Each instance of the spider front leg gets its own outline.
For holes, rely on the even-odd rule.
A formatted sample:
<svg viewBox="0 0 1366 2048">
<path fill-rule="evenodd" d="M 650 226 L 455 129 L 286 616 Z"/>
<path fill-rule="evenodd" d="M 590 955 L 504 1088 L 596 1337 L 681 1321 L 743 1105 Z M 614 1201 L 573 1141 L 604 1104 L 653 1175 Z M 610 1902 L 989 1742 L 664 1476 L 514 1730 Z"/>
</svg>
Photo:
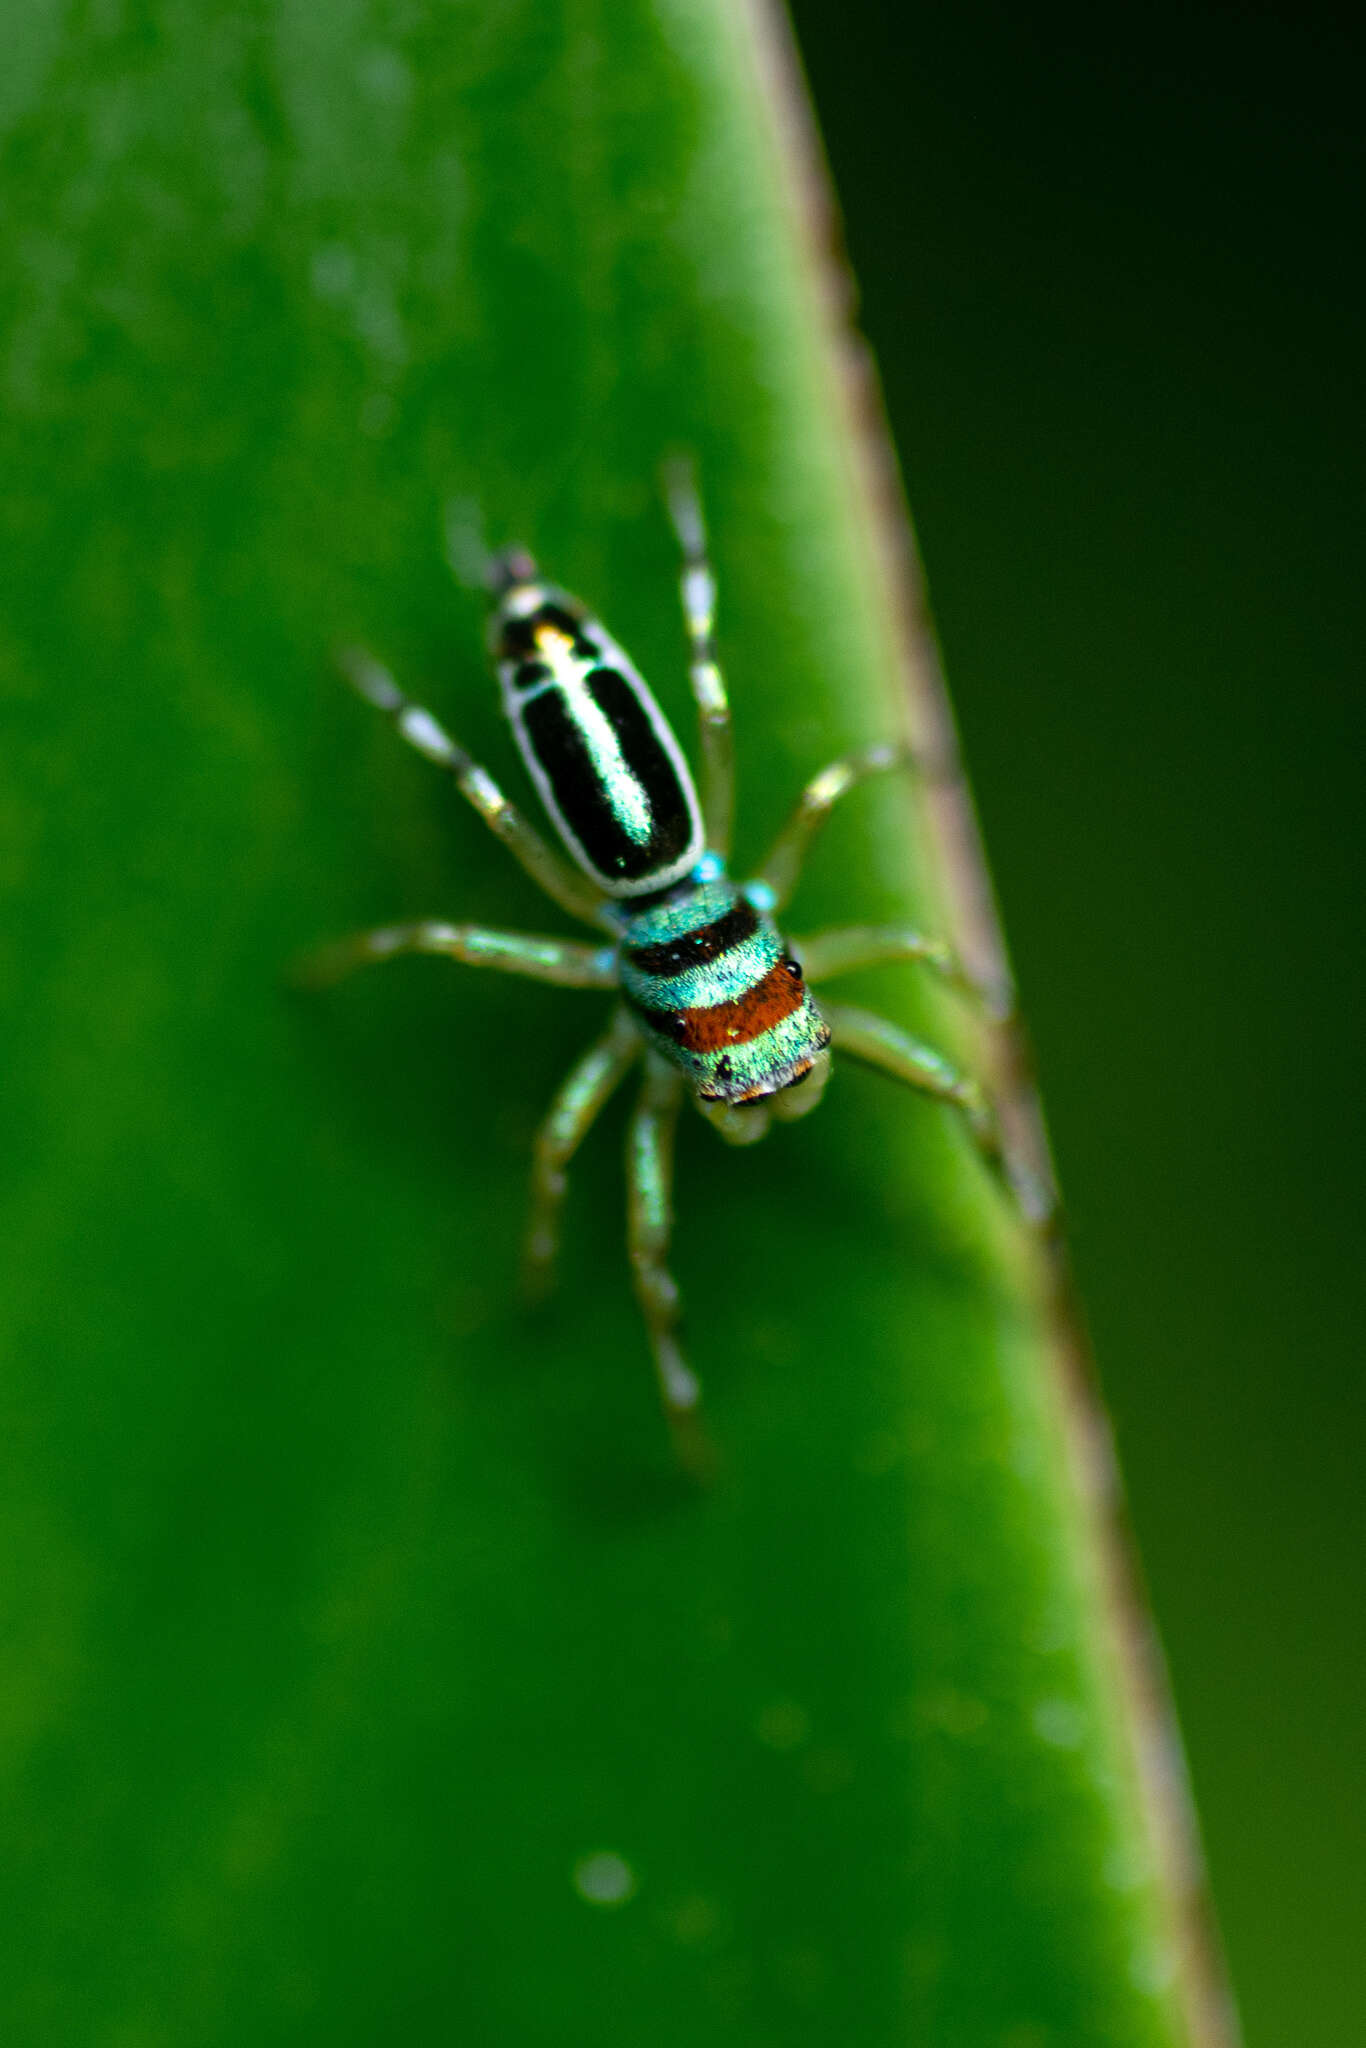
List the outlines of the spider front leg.
<svg viewBox="0 0 1366 2048">
<path fill-rule="evenodd" d="M 563 861 L 507 799 L 488 773 L 443 729 L 427 710 L 407 699 L 390 672 L 363 648 L 344 648 L 337 652 L 338 666 L 360 695 L 390 718 L 401 736 L 420 753 L 453 776 L 458 789 L 537 885 L 570 915 L 591 924 L 608 923 L 600 891 Z"/>
<path fill-rule="evenodd" d="M 567 1165 L 607 1101 L 642 1051 L 641 1036 L 624 1008 L 618 1007 L 607 1030 L 579 1060 L 559 1089 L 536 1137 L 533 1153 L 531 1208 L 525 1243 L 523 1269 L 525 1290 L 532 1299 L 540 1299 L 552 1285 L 559 1242 L 561 1212 L 567 1187 Z"/>
<path fill-rule="evenodd" d="M 1007 1149 L 996 1114 L 980 1084 L 958 1072 L 943 1056 L 877 1014 L 821 999 L 820 1010 L 831 1028 L 833 1045 L 852 1057 L 959 1111 L 981 1156 L 1013 1198 L 1024 1221 L 1044 1234 L 1056 1229 L 1060 1213 L 1054 1184 L 1014 1151 Z"/>
<path fill-rule="evenodd" d="M 679 590 L 690 649 L 690 681 L 699 716 L 702 763 L 701 806 L 708 850 L 725 859 L 729 856 L 734 804 L 734 754 L 730 712 L 724 680 L 712 644 L 717 585 L 707 554 L 706 531 L 692 462 L 680 456 L 665 465 L 665 486 L 669 511 L 683 556 Z"/>
<path fill-rule="evenodd" d="M 628 1245 L 636 1291 L 650 1339 L 664 1409 L 683 1462 L 696 1468 L 706 1452 L 696 1416 L 701 1386 L 684 1359 L 678 1340 L 679 1297 L 677 1285 L 665 1264 L 672 1229 L 672 1178 L 675 1129 L 686 1081 L 656 1056 L 648 1055 L 645 1083 L 629 1127 L 627 1146 L 627 1223 Z"/>
<path fill-rule="evenodd" d="M 959 1111 L 978 1150 L 995 1173 L 1009 1183 L 999 1127 L 992 1108 L 979 1084 L 962 1074 L 938 1052 L 875 1013 L 821 999 L 820 1010 L 831 1029 L 834 1048 Z"/>
</svg>

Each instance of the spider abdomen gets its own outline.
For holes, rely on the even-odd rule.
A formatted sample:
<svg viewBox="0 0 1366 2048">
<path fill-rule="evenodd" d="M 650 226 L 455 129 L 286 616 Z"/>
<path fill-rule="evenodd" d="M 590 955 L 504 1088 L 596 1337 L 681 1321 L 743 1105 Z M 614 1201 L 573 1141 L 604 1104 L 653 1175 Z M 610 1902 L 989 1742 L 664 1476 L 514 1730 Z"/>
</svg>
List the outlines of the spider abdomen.
<svg viewBox="0 0 1366 2048">
<path fill-rule="evenodd" d="M 517 572 L 502 590 L 491 633 L 505 709 L 527 768 L 568 852 L 606 894 L 623 898 L 665 889 L 692 870 L 705 851 L 699 804 L 684 756 L 653 695 L 621 647 L 575 599 L 535 578 L 529 561 L 518 557 Z"/>
</svg>

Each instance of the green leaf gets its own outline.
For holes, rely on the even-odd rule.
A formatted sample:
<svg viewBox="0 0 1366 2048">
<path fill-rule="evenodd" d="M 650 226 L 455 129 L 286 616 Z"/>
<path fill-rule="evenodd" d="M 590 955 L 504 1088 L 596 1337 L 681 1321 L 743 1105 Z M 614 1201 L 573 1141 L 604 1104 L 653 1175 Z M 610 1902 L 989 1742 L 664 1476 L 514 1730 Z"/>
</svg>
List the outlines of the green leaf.
<svg viewBox="0 0 1366 2048">
<path fill-rule="evenodd" d="M 442 566 L 442 506 L 463 498 L 602 610 L 686 730 L 688 700 L 658 462 L 671 446 L 696 450 L 713 526 L 741 776 L 740 857 L 756 859 L 804 777 L 841 750 L 906 730 L 905 651 L 797 180 L 772 30 L 721 0 L 238 7 L 153 1 L 136 11 L 28 9 L 4 85 L 2 684 L 10 714 L 1 826 L 8 901 L 4 1520 L 11 1654 L 4 1710 L 9 2041 L 141 2044 L 401 2040 L 1133 2048 L 1188 2039 L 1176 1900 L 1164 1890 L 1095 1514 L 1083 1497 L 1035 1247 L 945 1111 L 842 1068 L 818 1117 L 734 1155 L 691 1119 L 680 1152 L 676 1261 L 723 1467 L 700 1494 L 673 1464 L 625 1274 L 618 1113 L 577 1166 L 563 1290 L 549 1316 L 525 1317 L 513 1284 L 530 1136 L 557 1078 L 600 1026 L 603 1001 L 409 961 L 307 1002 L 282 990 L 297 951 L 355 926 L 423 913 L 563 929 L 448 787 L 336 682 L 330 648 L 366 641 L 512 786 L 519 775 L 482 659 L 480 606 Z M 886 787 L 852 798 L 814 856 L 795 922 L 946 915 L 932 810 Z M 866 979 L 869 999 L 970 1059 L 968 1028 L 908 970 Z"/>
</svg>

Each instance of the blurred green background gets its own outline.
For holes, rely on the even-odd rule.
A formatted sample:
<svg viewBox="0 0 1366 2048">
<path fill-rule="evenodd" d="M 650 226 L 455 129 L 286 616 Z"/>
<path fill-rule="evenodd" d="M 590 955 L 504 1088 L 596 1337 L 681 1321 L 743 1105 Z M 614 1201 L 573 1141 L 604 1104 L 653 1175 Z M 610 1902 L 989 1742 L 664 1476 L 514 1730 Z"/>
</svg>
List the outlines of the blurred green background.
<svg viewBox="0 0 1366 2048">
<path fill-rule="evenodd" d="M 1169 1655 L 1219 1910 L 1250 2048 L 1348 2048 L 1362 2039 L 1366 1992 L 1361 1846 L 1366 1834 L 1362 1339 L 1361 816 L 1363 217 L 1359 33 L 1321 7 L 896 7 L 801 0 L 795 13 L 906 475 L 966 747 L 1039 1058 L 1080 1271 L 1150 1587 Z"/>
</svg>

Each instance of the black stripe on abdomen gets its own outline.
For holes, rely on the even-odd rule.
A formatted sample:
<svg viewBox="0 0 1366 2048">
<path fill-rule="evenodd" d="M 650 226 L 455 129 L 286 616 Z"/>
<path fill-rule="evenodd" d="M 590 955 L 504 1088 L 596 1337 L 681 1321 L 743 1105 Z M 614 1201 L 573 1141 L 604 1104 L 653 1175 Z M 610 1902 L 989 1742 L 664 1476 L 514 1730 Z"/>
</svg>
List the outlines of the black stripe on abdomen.
<svg viewBox="0 0 1366 2048">
<path fill-rule="evenodd" d="M 598 873 L 615 881 L 638 882 L 678 860 L 689 848 L 693 822 L 685 790 L 644 706 L 628 681 L 615 670 L 598 666 L 586 676 L 583 687 L 611 726 L 621 753 L 623 770 L 645 813 L 645 830 L 639 834 L 628 825 L 626 807 L 615 799 L 612 783 L 600 774 L 563 689 L 547 687 L 518 709 L 528 744 L 549 783 L 562 816 Z"/>
</svg>

